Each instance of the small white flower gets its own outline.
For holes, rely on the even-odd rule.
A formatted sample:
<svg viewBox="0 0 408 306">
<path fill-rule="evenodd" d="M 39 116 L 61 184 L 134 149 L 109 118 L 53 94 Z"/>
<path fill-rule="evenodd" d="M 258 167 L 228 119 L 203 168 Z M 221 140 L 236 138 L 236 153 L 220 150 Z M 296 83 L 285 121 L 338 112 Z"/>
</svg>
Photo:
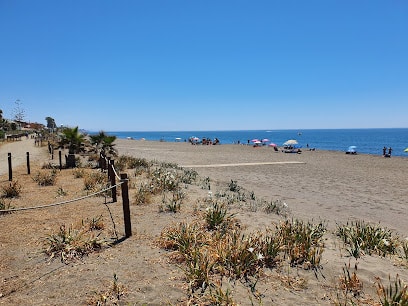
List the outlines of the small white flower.
<svg viewBox="0 0 408 306">
<path fill-rule="evenodd" d="M 286 209 L 288 207 L 287 203 L 284 202 L 283 205 Z"/>
<path fill-rule="evenodd" d="M 391 245 L 390 244 L 389 241 L 388 241 L 385 239 L 382 240 L 384 245 L 387 246 Z"/>
<path fill-rule="evenodd" d="M 250 247 L 252 248 L 248 248 L 248 251 L 252 253 L 254 250 L 254 248 Z"/>
<path fill-rule="evenodd" d="M 208 207 L 206 208 L 206 212 L 208 212 L 212 209 L 209 207 Z"/>
<path fill-rule="evenodd" d="M 258 260 L 262 260 L 264 257 L 260 252 L 257 257 Z"/>
</svg>

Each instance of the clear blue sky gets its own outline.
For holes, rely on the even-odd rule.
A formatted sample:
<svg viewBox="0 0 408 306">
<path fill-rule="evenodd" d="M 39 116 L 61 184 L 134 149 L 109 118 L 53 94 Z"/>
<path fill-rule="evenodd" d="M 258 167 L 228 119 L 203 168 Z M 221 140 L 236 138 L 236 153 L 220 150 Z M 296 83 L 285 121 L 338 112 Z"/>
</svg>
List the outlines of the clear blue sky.
<svg viewBox="0 0 408 306">
<path fill-rule="evenodd" d="M 13 117 L 14 100 L 20 99 L 27 120 L 45 123 L 45 116 L 52 116 L 58 125 L 78 126 L 83 129 L 113 131 L 124 130 L 215 130 L 408 127 L 408 2 L 404 0 L 334 1 L 329 0 L 291 1 L 155 0 L 110 1 L 0 0 L 0 107 L 6 117 Z"/>
</svg>

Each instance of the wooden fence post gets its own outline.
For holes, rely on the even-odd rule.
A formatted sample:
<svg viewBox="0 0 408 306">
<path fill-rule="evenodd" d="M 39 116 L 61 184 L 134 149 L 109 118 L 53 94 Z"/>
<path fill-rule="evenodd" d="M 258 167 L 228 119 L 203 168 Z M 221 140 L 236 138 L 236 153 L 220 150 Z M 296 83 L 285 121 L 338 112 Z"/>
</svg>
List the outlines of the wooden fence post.
<svg viewBox="0 0 408 306">
<path fill-rule="evenodd" d="M 106 157 L 104 153 L 101 152 L 100 158 L 100 162 L 101 172 L 102 172 L 107 169 L 106 161 Z"/>
<path fill-rule="evenodd" d="M 29 176 L 30 172 L 30 163 L 29 152 L 26 152 L 27 158 L 27 173 Z"/>
<path fill-rule="evenodd" d="M 111 175 L 111 169 L 112 171 L 110 162 L 111 160 L 111 158 L 110 157 L 106 157 L 107 161 L 106 166 L 108 167 L 106 168 L 107 170 L 108 179 L 110 179 Z"/>
<path fill-rule="evenodd" d="M 125 237 L 128 238 L 132 235 L 131 225 L 130 212 L 129 202 L 128 185 L 128 178 L 126 173 L 124 173 L 120 175 L 122 184 L 121 185 L 122 196 L 123 208 L 124 215 L 125 233 Z"/>
<path fill-rule="evenodd" d="M 110 160 L 110 170 L 111 174 L 110 179 L 111 186 L 113 186 L 111 190 L 112 194 L 112 202 L 117 202 L 117 198 L 116 191 L 117 193 L 116 186 L 116 176 L 114 172 L 114 160 Z"/>
<path fill-rule="evenodd" d="M 103 152 L 100 152 L 100 156 L 98 161 L 99 167 L 101 170 L 102 173 L 103 171 L 103 167 L 104 169 L 103 163 L 104 157 L 102 153 Z"/>
<path fill-rule="evenodd" d="M 59 162 L 60 166 L 59 167 L 61 172 L 62 168 L 62 153 L 60 149 L 59 152 Z"/>
<path fill-rule="evenodd" d="M 8 170 L 9 174 L 9 181 L 12 181 L 12 164 L 11 157 L 11 153 L 8 153 L 8 166 L 9 170 L 8 168 L 9 172 Z"/>
</svg>

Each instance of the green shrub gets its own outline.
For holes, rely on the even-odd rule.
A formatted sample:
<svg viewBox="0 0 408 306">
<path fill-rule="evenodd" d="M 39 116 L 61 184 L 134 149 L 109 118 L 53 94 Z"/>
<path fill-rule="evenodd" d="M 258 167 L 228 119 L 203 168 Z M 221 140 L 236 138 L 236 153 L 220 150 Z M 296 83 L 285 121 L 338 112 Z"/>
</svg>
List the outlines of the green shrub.
<svg viewBox="0 0 408 306">
<path fill-rule="evenodd" d="M 217 202 L 212 202 L 211 200 L 211 206 L 210 206 L 206 208 L 205 217 L 207 228 L 210 230 L 216 229 L 216 228 L 229 219 L 233 218 L 233 214 L 228 214 L 228 210 L 225 205 L 221 204 Z"/>
<path fill-rule="evenodd" d="M 2 186 L 2 188 L 3 196 L 6 198 L 14 198 L 19 196 L 21 192 L 22 186 L 17 182 L 19 181 L 13 181 L 8 184 L 9 185 Z"/>
<path fill-rule="evenodd" d="M 277 233 L 282 239 L 282 243 L 284 246 L 284 250 L 290 261 L 290 264 L 294 266 L 302 265 L 306 268 L 316 269 L 320 267 L 320 262 L 324 248 L 323 247 L 322 237 L 326 230 L 326 226 L 321 222 L 317 225 L 312 223 L 299 220 L 286 220 L 277 227 Z"/>
<path fill-rule="evenodd" d="M 127 169 L 138 169 L 136 170 L 146 169 L 150 167 L 150 164 L 146 159 L 142 158 L 138 158 L 126 155 L 122 155 L 120 156 L 119 156 L 116 163 L 115 164 L 115 168 L 119 171 L 123 171 Z"/>
<path fill-rule="evenodd" d="M 59 187 L 57 191 L 57 195 L 58 197 L 62 197 L 67 195 L 67 192 L 62 188 L 64 187 Z"/>
<path fill-rule="evenodd" d="M 93 172 L 84 176 L 84 190 L 91 191 L 97 191 L 105 188 L 108 182 L 107 176 L 105 173 L 101 172 Z"/>
<path fill-rule="evenodd" d="M 38 183 L 38 185 L 43 186 L 50 186 L 55 185 L 57 176 L 57 170 L 55 169 L 50 170 L 52 171 L 48 171 L 42 170 L 44 171 L 38 171 L 36 175 L 33 178 L 34 181 Z"/>
<path fill-rule="evenodd" d="M 172 198 L 168 200 L 166 198 L 164 194 L 162 202 L 166 205 L 166 210 L 170 212 L 176 213 L 176 212 L 180 211 L 182 202 L 185 197 L 185 193 L 181 190 L 179 189 L 177 190 L 173 190 L 172 193 Z"/>
<path fill-rule="evenodd" d="M 43 169 L 56 169 L 56 166 L 49 162 L 48 163 L 44 163 L 41 167 Z"/>
<path fill-rule="evenodd" d="M 85 170 L 82 168 L 74 168 L 73 170 L 73 174 L 74 178 L 83 178 L 85 175 Z"/>
<path fill-rule="evenodd" d="M 152 195 L 149 189 L 149 186 L 145 185 L 146 184 L 141 184 L 138 190 L 135 195 L 134 199 L 134 203 L 137 205 L 140 205 L 147 204 L 151 203 L 151 195 Z"/>
<path fill-rule="evenodd" d="M 198 175 L 197 171 L 196 171 L 192 169 L 183 169 L 183 172 L 181 178 L 181 182 L 187 184 L 191 184 L 196 181 Z"/>
<path fill-rule="evenodd" d="M 265 208 L 264 208 L 266 213 L 274 213 L 278 215 L 281 215 L 286 216 L 288 213 L 288 205 L 284 202 L 280 200 L 276 200 L 274 201 L 266 202 Z"/>
<path fill-rule="evenodd" d="M 6 202 L 4 198 L 0 198 L 0 210 L 7 210 L 15 208 L 12 205 L 11 207 L 11 202 L 7 203 Z M 2 214 L 12 213 L 10 212 L 0 212 L 0 216 Z"/>
<path fill-rule="evenodd" d="M 398 275 L 397 275 L 395 280 L 392 284 L 390 277 L 389 278 L 390 284 L 386 288 L 378 278 L 376 282 L 377 290 L 378 297 L 379 295 L 381 305 L 388 306 L 399 305 L 404 306 L 408 305 L 408 286 L 402 282 Z"/>
<path fill-rule="evenodd" d="M 88 230 L 88 231 L 103 230 L 105 227 L 102 214 L 101 216 L 90 218 L 85 219 L 87 220 L 82 220 L 82 227 Z"/>
<path fill-rule="evenodd" d="M 361 221 L 355 221 L 341 226 L 337 225 L 336 233 L 348 247 L 347 250 L 351 256 L 358 258 L 365 253 L 370 254 L 375 253 L 381 256 L 385 256 L 388 254 L 395 254 L 399 243 L 397 238 L 392 236 L 392 232 L 387 229 Z"/>
<path fill-rule="evenodd" d="M 179 187 L 179 178 L 177 174 L 177 173 L 178 172 L 166 170 L 168 169 L 161 167 L 160 168 L 156 168 L 151 174 L 152 177 L 150 187 L 151 185 L 151 191 L 153 194 L 157 194 L 164 191 L 173 191 L 178 189 Z"/>
<path fill-rule="evenodd" d="M 198 223 L 194 223 L 190 224 L 186 223 L 179 223 L 171 227 L 163 229 L 160 240 L 162 247 L 169 250 L 174 250 L 178 251 L 183 254 L 188 254 L 191 250 L 197 246 L 201 246 L 205 244 L 206 239 L 201 227 Z"/>
<path fill-rule="evenodd" d="M 150 167 L 151 164 L 145 159 L 143 158 L 131 158 L 128 162 L 128 167 L 129 169 L 144 168 L 146 169 Z"/>
<path fill-rule="evenodd" d="M 228 186 L 229 190 L 230 191 L 235 192 L 239 192 L 241 188 L 237 183 L 237 181 L 231 180 L 231 181 Z"/>
<path fill-rule="evenodd" d="M 44 242 L 44 252 L 51 258 L 60 257 L 61 261 L 64 262 L 82 257 L 101 248 L 106 242 L 97 235 L 85 227 L 78 228 L 74 228 L 71 226 L 67 229 L 65 225 L 61 225 L 57 233 L 53 233 L 47 236 Z"/>
</svg>

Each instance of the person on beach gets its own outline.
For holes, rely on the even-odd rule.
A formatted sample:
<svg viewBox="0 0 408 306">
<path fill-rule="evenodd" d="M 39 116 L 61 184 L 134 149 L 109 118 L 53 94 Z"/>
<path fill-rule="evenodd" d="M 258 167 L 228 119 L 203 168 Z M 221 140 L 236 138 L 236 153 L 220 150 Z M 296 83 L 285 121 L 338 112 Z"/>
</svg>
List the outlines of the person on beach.
<svg viewBox="0 0 408 306">
<path fill-rule="evenodd" d="M 388 152 L 389 157 L 391 157 L 392 149 L 393 148 L 389 147 Z"/>
<path fill-rule="evenodd" d="M 383 156 L 385 156 L 386 155 L 386 151 L 387 149 L 384 145 L 383 150 Z"/>
</svg>

